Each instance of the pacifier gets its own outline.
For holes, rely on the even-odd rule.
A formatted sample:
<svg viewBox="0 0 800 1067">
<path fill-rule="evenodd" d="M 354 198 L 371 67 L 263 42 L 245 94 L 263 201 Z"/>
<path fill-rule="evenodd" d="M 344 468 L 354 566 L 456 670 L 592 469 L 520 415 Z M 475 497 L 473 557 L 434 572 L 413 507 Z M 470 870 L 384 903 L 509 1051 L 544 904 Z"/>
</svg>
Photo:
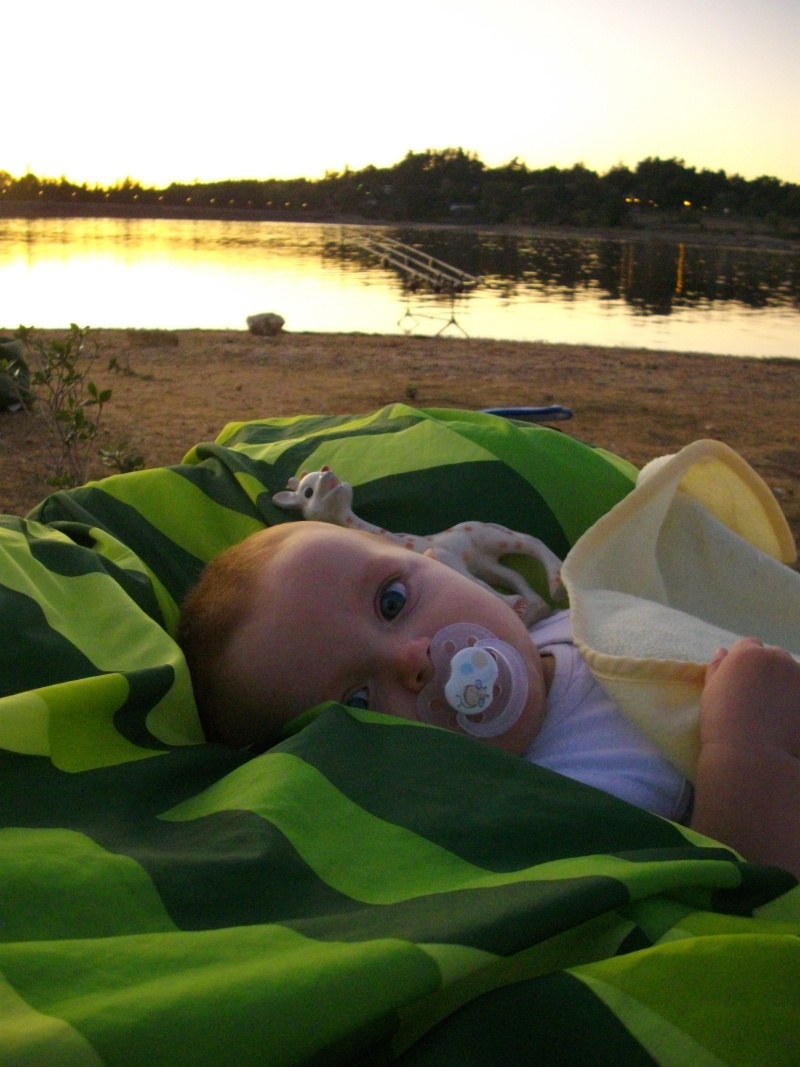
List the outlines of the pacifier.
<svg viewBox="0 0 800 1067">
<path fill-rule="evenodd" d="M 456 723 L 467 733 L 477 737 L 496 737 L 506 732 L 517 722 L 524 708 L 528 689 L 527 671 L 521 656 L 512 646 L 478 624 L 458 623 L 441 628 L 431 640 L 430 655 L 435 671 L 434 678 L 418 693 L 417 710 L 420 721 L 452 729 L 452 712 L 456 711 Z"/>
</svg>

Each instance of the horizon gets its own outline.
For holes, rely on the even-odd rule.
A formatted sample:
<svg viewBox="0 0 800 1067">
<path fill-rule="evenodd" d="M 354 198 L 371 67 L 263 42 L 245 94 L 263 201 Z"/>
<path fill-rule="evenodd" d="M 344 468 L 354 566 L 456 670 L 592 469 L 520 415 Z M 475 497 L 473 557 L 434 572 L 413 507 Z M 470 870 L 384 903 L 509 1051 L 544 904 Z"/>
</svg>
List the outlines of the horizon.
<svg viewBox="0 0 800 1067">
<path fill-rule="evenodd" d="M 704 0 L 651 0 L 646 6 L 631 0 L 562 0 L 557 9 L 543 0 L 406 0 L 402 9 L 375 9 L 370 0 L 342 0 L 334 8 L 320 0 L 309 8 L 254 10 L 246 0 L 230 0 L 220 18 L 191 17 L 170 0 L 141 0 L 134 10 L 109 9 L 101 0 L 85 0 L 79 20 L 62 0 L 42 0 L 34 7 L 19 4 L 5 16 L 6 41 L 26 44 L 5 49 L 4 79 L 13 104 L 5 112 L 2 169 L 107 188 L 129 180 L 150 188 L 231 180 L 322 179 L 326 173 L 389 167 L 434 145 L 461 146 L 493 170 L 517 158 L 531 170 L 582 164 L 600 174 L 645 158 L 703 160 L 701 168 L 751 180 L 764 176 L 800 185 L 800 142 L 795 133 L 800 109 L 800 7 L 795 0 Z"/>
<path fill-rule="evenodd" d="M 23 174 L 12 174 L 0 165 L 0 173 L 7 173 L 15 183 L 30 175 L 42 183 L 63 182 L 92 189 L 106 190 L 120 187 L 127 182 L 144 190 L 161 191 L 172 185 L 205 185 L 229 182 L 233 183 L 242 182 L 298 181 L 319 182 L 333 176 L 340 176 L 344 171 L 337 172 L 332 168 L 326 168 L 321 176 L 313 176 L 296 174 L 285 176 L 228 175 L 187 181 L 172 179 L 161 184 L 148 184 L 130 175 L 125 175 L 114 183 L 106 184 L 76 180 L 63 173 L 57 174 L 39 174 L 34 171 L 28 171 Z M 582 166 L 602 177 L 618 167 L 628 168 L 633 174 L 644 159 L 631 164 L 626 161 L 619 161 L 605 170 L 589 167 L 582 159 L 562 167 L 552 164 L 538 168 L 532 167 L 518 156 L 514 156 L 495 167 L 490 165 L 476 153 L 471 153 L 482 163 L 487 170 L 501 168 L 516 160 L 532 172 L 552 166 L 565 171 L 577 166 Z M 746 181 L 754 181 L 763 178 L 778 181 L 786 185 L 800 185 L 800 180 L 792 181 L 776 174 L 762 173 L 750 176 L 737 172 L 726 171 L 722 168 L 711 168 L 678 158 L 661 158 L 661 162 L 669 162 L 673 159 L 683 166 L 698 173 L 723 171 L 727 179 L 741 178 Z M 410 149 L 392 163 L 381 166 L 368 162 L 358 171 L 371 167 L 392 170 L 413 151 Z M 418 151 L 436 153 L 460 149 L 454 146 L 440 147 L 428 147 Z M 348 168 L 354 173 L 357 168 Z"/>
</svg>

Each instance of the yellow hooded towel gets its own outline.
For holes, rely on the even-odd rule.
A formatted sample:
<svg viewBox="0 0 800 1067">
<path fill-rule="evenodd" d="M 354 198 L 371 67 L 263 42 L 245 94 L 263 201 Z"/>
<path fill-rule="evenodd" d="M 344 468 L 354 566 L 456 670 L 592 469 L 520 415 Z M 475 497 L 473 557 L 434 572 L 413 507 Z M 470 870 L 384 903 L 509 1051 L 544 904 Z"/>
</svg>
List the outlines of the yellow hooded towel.
<svg viewBox="0 0 800 1067">
<path fill-rule="evenodd" d="M 786 566 L 797 558 L 789 526 L 769 488 L 743 458 L 720 442 L 701 439 L 674 455 L 655 460 L 641 471 L 635 489 L 583 535 L 565 559 L 562 575 L 569 596 L 574 639 L 593 673 L 624 712 L 690 780 L 694 779 L 699 748 L 699 705 L 706 665 L 718 647 L 728 646 L 739 637 L 752 636 L 784 648 L 800 659 L 800 574 Z"/>
</svg>

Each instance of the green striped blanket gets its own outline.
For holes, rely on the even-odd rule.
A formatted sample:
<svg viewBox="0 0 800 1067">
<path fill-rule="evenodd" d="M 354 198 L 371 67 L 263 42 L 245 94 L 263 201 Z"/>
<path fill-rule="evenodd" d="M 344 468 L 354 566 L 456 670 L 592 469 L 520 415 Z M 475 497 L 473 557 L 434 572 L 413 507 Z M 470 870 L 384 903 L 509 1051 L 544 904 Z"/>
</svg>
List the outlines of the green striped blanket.
<svg viewBox="0 0 800 1067">
<path fill-rule="evenodd" d="M 459 736 L 406 721 L 332 705 L 292 738 L 256 758 L 203 743 L 184 662 L 171 637 L 180 601 L 208 558 L 267 523 L 296 521 L 270 502 L 292 474 L 328 463 L 354 485 L 356 513 L 390 528 L 429 533 L 464 519 L 490 519 L 541 537 L 559 554 L 631 488 L 632 467 L 555 431 L 465 412 L 417 410 L 397 405 L 363 417 L 277 419 L 227 426 L 215 443 L 196 446 L 179 466 L 118 476 L 48 498 L 28 519 L 0 517 L 0 1065 L 129 1067 L 315 1064 L 789 1064 L 800 1063 L 800 889 L 780 870 L 749 865 L 713 842 L 591 789 Z"/>
</svg>

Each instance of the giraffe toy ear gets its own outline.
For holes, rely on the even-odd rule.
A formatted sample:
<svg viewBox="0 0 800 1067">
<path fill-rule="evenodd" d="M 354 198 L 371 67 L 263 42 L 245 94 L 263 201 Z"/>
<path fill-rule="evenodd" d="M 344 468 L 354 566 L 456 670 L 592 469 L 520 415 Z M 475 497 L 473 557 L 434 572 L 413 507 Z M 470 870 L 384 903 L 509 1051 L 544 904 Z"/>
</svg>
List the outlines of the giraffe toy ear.
<svg viewBox="0 0 800 1067">
<path fill-rule="evenodd" d="M 277 493 L 273 495 L 272 500 L 275 505 L 283 509 L 300 509 L 301 505 L 300 501 L 296 492 L 286 490 Z"/>
</svg>

